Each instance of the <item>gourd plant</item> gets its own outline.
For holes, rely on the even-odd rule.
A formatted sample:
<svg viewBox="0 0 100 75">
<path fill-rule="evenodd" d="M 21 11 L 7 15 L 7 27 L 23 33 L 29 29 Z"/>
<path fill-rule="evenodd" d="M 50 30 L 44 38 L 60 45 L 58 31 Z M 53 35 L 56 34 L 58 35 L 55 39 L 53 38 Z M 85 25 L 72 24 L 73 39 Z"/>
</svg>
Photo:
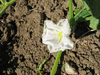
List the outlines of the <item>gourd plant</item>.
<svg viewBox="0 0 100 75">
<path fill-rule="evenodd" d="M 51 72 L 50 75 L 55 75 L 55 74 L 58 64 L 59 61 L 62 53 L 62 51 L 59 51 L 57 54 L 56 59 Z M 73 11 L 72 4 L 72 0 L 69 0 L 69 22 L 71 26 L 72 25 L 72 27 L 73 30 L 73 32 L 75 28 L 73 28 L 74 27 L 77 27 L 75 25 L 73 26 L 73 22 L 72 24 L 71 23 L 73 19 Z"/>
<path fill-rule="evenodd" d="M 90 1 L 92 0 L 79 0 L 77 7 L 73 10 L 72 5 L 72 0 L 69 0 L 69 22 L 71 27 L 71 31 L 72 33 L 75 29 L 77 27 L 75 26 L 79 24 L 76 23 L 85 22 L 88 24 L 88 28 L 89 26 L 92 30 L 96 30 L 100 29 L 100 23 L 99 22 L 100 18 L 100 14 L 98 13 L 100 10 L 99 11 L 100 5 L 100 1 L 98 0 Z M 58 64 L 59 61 L 62 53 L 62 51 L 59 51 L 57 54 L 57 56 L 53 67 L 50 75 L 55 75 L 55 74 Z M 79 9 L 79 5 L 81 2 L 82 8 L 83 9 Z M 89 21 L 90 21 L 90 23 L 86 22 Z M 96 13 L 98 14 L 95 14 Z M 76 16 L 73 16 L 74 15 Z"/>
</svg>

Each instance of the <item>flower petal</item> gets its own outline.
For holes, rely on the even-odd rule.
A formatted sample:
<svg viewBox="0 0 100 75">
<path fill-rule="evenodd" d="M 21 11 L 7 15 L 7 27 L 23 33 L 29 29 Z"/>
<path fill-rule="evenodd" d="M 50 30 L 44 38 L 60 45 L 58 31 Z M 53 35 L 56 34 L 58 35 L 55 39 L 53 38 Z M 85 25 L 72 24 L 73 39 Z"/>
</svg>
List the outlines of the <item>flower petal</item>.
<svg viewBox="0 0 100 75">
<path fill-rule="evenodd" d="M 68 49 L 72 49 L 74 45 L 74 44 L 71 40 L 69 36 L 63 36 L 62 42 L 64 43 L 64 48 Z"/>
<path fill-rule="evenodd" d="M 57 32 L 55 30 L 45 29 L 44 29 L 42 37 L 43 41 L 54 39 L 57 37 L 54 35 L 57 35 Z"/>
<path fill-rule="evenodd" d="M 55 29 L 56 30 L 57 29 L 57 25 L 55 24 L 54 23 L 54 22 L 49 20 L 45 20 L 44 23 L 45 28 L 51 29 Z"/>
<path fill-rule="evenodd" d="M 52 40 L 46 40 L 42 42 L 45 44 L 53 46 L 51 47 L 56 47 L 59 43 L 59 41 L 54 39 L 50 39 Z"/>
<path fill-rule="evenodd" d="M 57 46 L 54 46 L 48 45 L 48 50 L 49 48 L 50 53 L 55 52 L 57 52 L 61 50 L 61 47 Z"/>
<path fill-rule="evenodd" d="M 59 51 L 60 49 L 60 47 L 58 47 L 59 42 L 57 41 L 54 40 L 56 39 L 52 40 L 48 40 L 43 42 L 43 43 L 48 45 L 48 50 L 49 48 L 50 53 Z"/>
<path fill-rule="evenodd" d="M 63 33 L 67 34 L 68 36 L 70 34 L 71 30 L 68 20 L 69 19 L 61 19 L 57 24 L 57 25 L 60 29 L 61 31 L 62 29 Z"/>
<path fill-rule="evenodd" d="M 42 36 L 42 41 L 44 44 L 51 45 L 53 47 L 58 45 L 59 44 L 59 40 L 56 39 L 57 32 L 55 30 L 45 29 L 45 31 L 43 35 Z"/>
</svg>

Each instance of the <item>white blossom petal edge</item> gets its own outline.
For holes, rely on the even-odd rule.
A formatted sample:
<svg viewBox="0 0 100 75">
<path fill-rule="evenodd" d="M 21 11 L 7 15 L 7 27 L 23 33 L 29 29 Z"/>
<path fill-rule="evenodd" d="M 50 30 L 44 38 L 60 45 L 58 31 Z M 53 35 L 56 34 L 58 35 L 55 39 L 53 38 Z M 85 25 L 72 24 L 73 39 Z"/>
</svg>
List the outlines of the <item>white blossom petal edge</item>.
<svg viewBox="0 0 100 75">
<path fill-rule="evenodd" d="M 42 36 L 42 43 L 47 44 L 48 50 L 49 48 L 50 53 L 54 52 L 63 51 L 67 49 L 72 49 L 74 44 L 71 40 L 69 36 L 71 32 L 71 29 L 69 24 L 68 19 L 62 19 L 56 24 L 55 25 L 52 21 L 48 20 L 45 20 L 44 23 L 44 28 Z"/>
</svg>

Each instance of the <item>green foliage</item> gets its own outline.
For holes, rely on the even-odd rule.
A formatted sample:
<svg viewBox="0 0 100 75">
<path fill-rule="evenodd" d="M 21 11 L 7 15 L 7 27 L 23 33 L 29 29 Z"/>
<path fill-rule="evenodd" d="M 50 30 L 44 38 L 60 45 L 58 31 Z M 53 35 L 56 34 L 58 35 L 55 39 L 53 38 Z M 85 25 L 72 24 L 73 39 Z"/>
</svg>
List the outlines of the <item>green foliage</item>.
<svg viewBox="0 0 100 75">
<path fill-rule="evenodd" d="M 100 0 L 81 0 L 87 4 L 93 15 L 93 16 L 97 18 L 100 17 Z"/>
<path fill-rule="evenodd" d="M 80 22 L 87 22 L 88 24 L 89 26 L 90 27 L 95 30 L 96 30 L 100 29 L 100 25 L 99 27 L 100 23 L 99 24 L 100 17 L 100 13 L 99 15 L 100 9 L 99 11 L 100 5 L 100 1 L 98 0 L 79 0 L 78 6 L 77 7 L 74 11 L 74 13 L 75 17 L 74 15 L 75 22 L 79 23 Z M 82 9 L 80 9 L 78 8 L 79 4 L 80 2 L 82 5 Z M 90 22 L 88 23 L 87 21 L 88 21 Z"/>
<path fill-rule="evenodd" d="M 6 1 L 8 0 L 3 1 L 5 0 L 0 0 L 0 1 L 2 4 L 0 6 L 2 9 L 0 12 L 0 16 L 2 16 L 2 15 L 8 7 L 16 1 L 17 0 L 12 0 L 8 2 Z"/>
<path fill-rule="evenodd" d="M 80 9 L 76 9 L 74 13 L 75 15 L 75 21 L 77 21 L 80 17 L 83 18 L 87 17 L 87 16 L 91 15 L 91 12 L 87 10 L 85 10 L 80 13 Z M 78 15 L 77 16 L 77 14 L 78 14 Z"/>
<path fill-rule="evenodd" d="M 98 27 L 99 23 L 99 19 L 97 19 L 94 17 L 92 17 L 90 21 L 90 23 L 89 27 L 90 27 L 95 30 L 100 29 Z"/>
<path fill-rule="evenodd" d="M 79 0 L 79 1 L 82 5 L 82 9 L 84 6 L 87 10 L 91 10 L 90 9 L 89 7 L 85 1 L 86 0 Z M 88 1 L 89 0 L 87 0 L 87 1 Z"/>
</svg>

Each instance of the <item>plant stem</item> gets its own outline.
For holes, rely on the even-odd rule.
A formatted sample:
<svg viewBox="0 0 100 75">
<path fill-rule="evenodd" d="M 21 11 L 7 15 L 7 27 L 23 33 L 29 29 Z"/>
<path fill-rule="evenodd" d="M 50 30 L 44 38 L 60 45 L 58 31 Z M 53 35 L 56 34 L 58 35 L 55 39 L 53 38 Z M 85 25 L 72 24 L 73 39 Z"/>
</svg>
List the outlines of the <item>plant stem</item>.
<svg viewBox="0 0 100 75">
<path fill-rule="evenodd" d="M 47 60 L 48 59 L 44 59 L 44 60 L 40 65 L 38 69 L 39 71 L 42 70 L 43 63 L 44 64 Z"/>
<path fill-rule="evenodd" d="M 57 54 L 56 59 L 54 64 L 50 75 L 55 75 L 55 74 L 58 64 L 60 58 L 62 53 L 62 51 L 59 51 Z"/>
<path fill-rule="evenodd" d="M 69 19 L 70 21 L 73 17 L 73 11 L 72 4 L 72 0 L 69 0 Z"/>
<path fill-rule="evenodd" d="M 44 59 L 44 60 L 37 69 L 39 71 L 40 75 L 42 75 L 41 71 L 39 70 L 42 70 L 42 66 L 44 65 L 47 60 L 48 59 Z M 37 74 L 37 70 L 36 73 L 35 75 Z"/>
<path fill-rule="evenodd" d="M 76 29 L 76 25 L 77 25 L 75 21 L 75 18 L 73 18 L 73 11 L 72 4 L 72 0 L 69 0 L 69 21 L 71 29 L 71 33 Z"/>
<path fill-rule="evenodd" d="M 2 6 L 2 10 L 0 12 L 0 16 L 4 13 L 8 6 L 9 6 L 17 0 L 11 0 L 10 2 L 6 2 L 2 4 L 4 5 L 0 5 L 1 8 Z M 4 1 L 2 0 L 1 0 L 2 2 Z"/>
</svg>

